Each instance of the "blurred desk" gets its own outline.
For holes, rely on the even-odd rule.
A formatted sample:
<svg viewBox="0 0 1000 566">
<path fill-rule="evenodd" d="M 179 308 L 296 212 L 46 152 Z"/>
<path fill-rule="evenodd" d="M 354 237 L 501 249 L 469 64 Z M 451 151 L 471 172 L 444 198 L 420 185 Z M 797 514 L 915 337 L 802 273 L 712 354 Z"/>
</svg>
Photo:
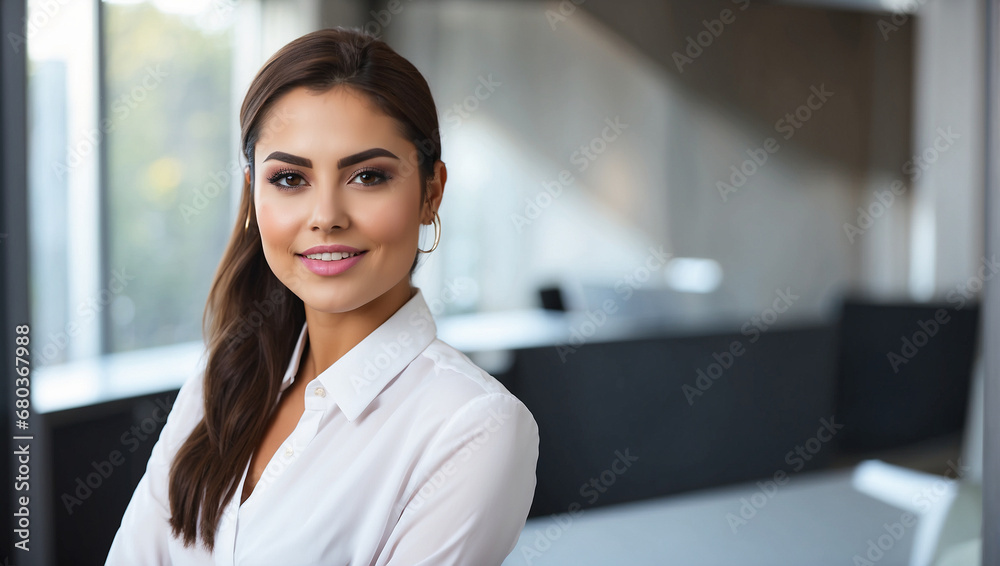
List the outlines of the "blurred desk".
<svg viewBox="0 0 1000 566">
<path fill-rule="evenodd" d="M 853 565 L 855 554 L 880 566 L 909 565 L 916 527 L 903 528 L 902 534 L 876 561 L 868 556 L 869 543 L 888 533 L 884 524 L 895 525 L 906 511 L 859 492 L 853 485 L 853 468 L 793 475 L 734 533 L 726 514 L 740 515 L 741 500 L 762 493 L 755 482 L 642 501 L 576 511 L 576 515 L 548 516 L 529 519 L 516 546 L 503 566 L 605 566 L 614 565 L 647 566 L 752 566 Z"/>
</svg>

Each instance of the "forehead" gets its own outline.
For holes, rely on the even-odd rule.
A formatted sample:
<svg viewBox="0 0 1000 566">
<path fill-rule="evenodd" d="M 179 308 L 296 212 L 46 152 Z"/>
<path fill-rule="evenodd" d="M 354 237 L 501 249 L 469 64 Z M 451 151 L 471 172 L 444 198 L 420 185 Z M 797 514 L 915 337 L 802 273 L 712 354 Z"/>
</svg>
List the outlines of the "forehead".
<svg viewBox="0 0 1000 566">
<path fill-rule="evenodd" d="M 302 152 L 298 155 L 315 154 L 327 151 L 339 152 L 362 146 L 369 147 L 375 143 L 399 148 L 410 143 L 403 134 L 401 125 L 396 119 L 383 113 L 364 93 L 346 86 L 337 86 L 322 92 L 312 91 L 304 87 L 298 87 L 280 96 L 271 106 L 262 122 L 255 153 L 259 156 L 261 147 L 271 148 L 276 146 Z"/>
</svg>

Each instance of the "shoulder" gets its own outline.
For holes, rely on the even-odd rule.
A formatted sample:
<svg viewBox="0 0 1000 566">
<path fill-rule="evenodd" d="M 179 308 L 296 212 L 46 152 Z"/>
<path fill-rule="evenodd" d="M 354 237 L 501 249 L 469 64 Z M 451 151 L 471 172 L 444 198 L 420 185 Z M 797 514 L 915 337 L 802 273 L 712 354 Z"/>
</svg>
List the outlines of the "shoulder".
<svg viewBox="0 0 1000 566">
<path fill-rule="evenodd" d="M 409 401 L 415 409 L 420 430 L 427 433 L 421 445 L 421 455 L 414 476 L 426 481 L 442 473 L 446 475 L 460 474 L 462 470 L 475 476 L 478 486 L 523 486 L 530 492 L 534 487 L 534 474 L 539 448 L 539 433 L 537 423 L 528 408 L 497 379 L 478 366 L 464 354 L 441 340 L 435 339 L 415 360 L 418 372 L 417 385 L 410 393 Z"/>
<path fill-rule="evenodd" d="M 417 357 L 416 370 L 421 374 L 417 390 L 424 394 L 431 394 L 439 400 L 440 408 L 444 409 L 450 406 L 456 409 L 476 397 L 488 395 L 518 400 L 509 390 L 493 376 L 477 365 L 466 355 L 442 340 L 435 338 Z"/>
<path fill-rule="evenodd" d="M 490 393 L 494 392 L 511 394 L 508 390 L 494 377 L 474 363 L 469 357 L 449 344 L 436 337 L 421 353 L 420 357 L 427 358 L 433 365 L 433 371 L 435 376 L 467 386 L 471 390 L 477 392 Z"/>
<path fill-rule="evenodd" d="M 478 366 L 466 355 L 440 339 L 435 339 L 417 358 L 418 368 L 421 372 L 420 382 L 413 394 L 423 406 L 437 415 L 443 429 L 473 430 L 496 423 L 501 424 L 515 423 L 519 429 L 537 438 L 537 425 L 531 413 L 523 403 L 493 376 Z"/>
<path fill-rule="evenodd" d="M 192 375 L 187 377 L 179 390 L 172 406 L 171 413 L 184 414 L 189 417 L 191 413 L 199 413 L 203 411 L 204 389 L 204 385 L 206 370 L 202 364 Z"/>
<path fill-rule="evenodd" d="M 204 413 L 204 390 L 205 368 L 202 366 L 184 381 L 170 405 L 169 412 L 160 436 L 165 448 L 171 453 L 175 452 L 203 417 Z"/>
</svg>

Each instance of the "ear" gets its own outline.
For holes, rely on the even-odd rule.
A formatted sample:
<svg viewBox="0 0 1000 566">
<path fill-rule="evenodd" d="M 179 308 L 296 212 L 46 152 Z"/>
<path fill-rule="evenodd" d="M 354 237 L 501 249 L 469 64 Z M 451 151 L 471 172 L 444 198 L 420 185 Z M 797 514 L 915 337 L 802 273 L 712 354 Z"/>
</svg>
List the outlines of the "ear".
<svg viewBox="0 0 1000 566">
<path fill-rule="evenodd" d="M 244 169 L 245 179 L 247 185 L 252 185 L 250 174 L 250 168 L 248 164 Z"/>
<path fill-rule="evenodd" d="M 439 159 L 435 164 L 433 177 L 427 180 L 427 200 L 430 204 L 424 207 L 423 214 L 423 223 L 428 224 L 432 223 L 434 218 L 434 212 L 439 210 L 447 177 L 447 171 L 445 163 Z"/>
</svg>

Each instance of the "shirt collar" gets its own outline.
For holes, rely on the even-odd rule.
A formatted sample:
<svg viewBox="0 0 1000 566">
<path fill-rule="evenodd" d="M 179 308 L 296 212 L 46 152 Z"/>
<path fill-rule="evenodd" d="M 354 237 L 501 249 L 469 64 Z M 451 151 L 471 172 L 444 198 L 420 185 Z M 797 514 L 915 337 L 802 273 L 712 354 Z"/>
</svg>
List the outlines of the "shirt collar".
<svg viewBox="0 0 1000 566">
<path fill-rule="evenodd" d="M 436 338 L 436 324 L 420 289 L 416 288 L 411 298 L 388 319 L 317 377 L 321 387 L 325 388 L 325 396 L 320 398 L 313 394 L 315 387 L 307 391 L 307 401 L 315 403 L 332 401 L 336 403 L 349 421 L 353 422 L 368 406 L 392 379 L 396 376 Z M 295 378 L 307 338 L 307 324 L 304 322 L 280 389 L 286 389 Z"/>
</svg>

